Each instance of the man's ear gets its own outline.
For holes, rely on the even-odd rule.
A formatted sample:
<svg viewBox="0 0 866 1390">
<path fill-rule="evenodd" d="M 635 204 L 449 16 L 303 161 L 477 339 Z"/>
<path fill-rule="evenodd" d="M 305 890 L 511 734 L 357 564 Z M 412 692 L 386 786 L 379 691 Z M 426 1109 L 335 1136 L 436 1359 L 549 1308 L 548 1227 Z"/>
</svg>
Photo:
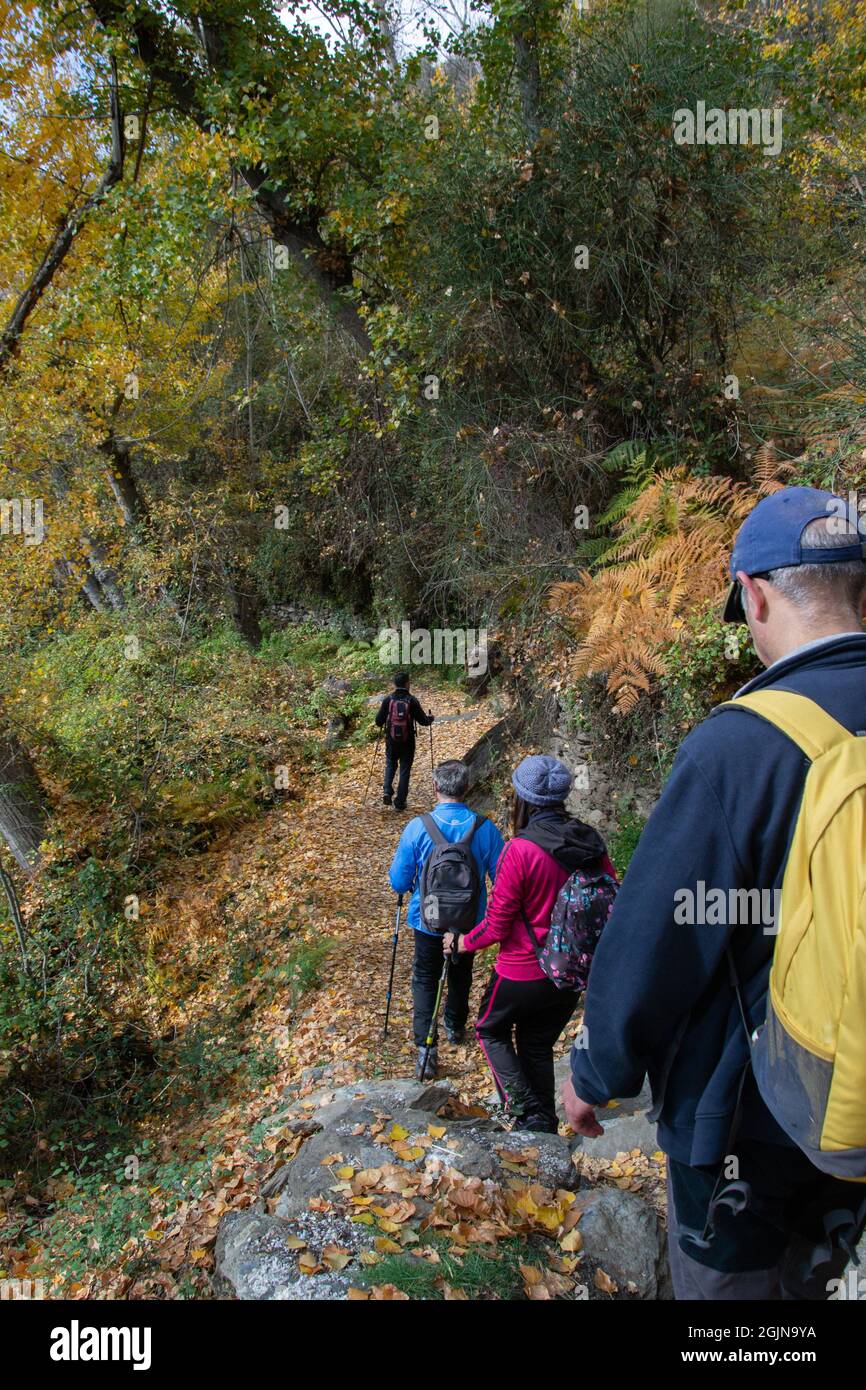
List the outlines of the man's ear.
<svg viewBox="0 0 866 1390">
<path fill-rule="evenodd" d="M 767 612 L 767 600 L 760 583 L 743 571 L 738 571 L 736 577 L 740 584 L 742 589 L 744 613 L 759 622 L 765 619 Z"/>
</svg>

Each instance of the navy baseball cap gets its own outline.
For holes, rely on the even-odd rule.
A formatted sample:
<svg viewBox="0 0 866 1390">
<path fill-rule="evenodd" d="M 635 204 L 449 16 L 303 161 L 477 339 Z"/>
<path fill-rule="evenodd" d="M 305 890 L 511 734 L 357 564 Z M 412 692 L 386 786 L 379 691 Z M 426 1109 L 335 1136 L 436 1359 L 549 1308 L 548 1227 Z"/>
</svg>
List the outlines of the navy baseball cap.
<svg viewBox="0 0 866 1390">
<path fill-rule="evenodd" d="M 866 560 L 866 545 L 860 538 L 857 509 L 832 492 L 804 486 L 782 488 L 762 499 L 744 521 L 736 536 L 729 566 L 732 581 L 723 612 L 723 621 L 742 623 L 746 622 L 741 586 L 735 577 L 737 572 L 761 576 L 772 570 L 807 564 L 838 563 L 855 560 Z M 852 530 L 857 539 L 849 545 L 826 548 L 804 548 L 799 540 L 803 531 L 810 522 L 835 516 L 840 527 Z"/>
</svg>

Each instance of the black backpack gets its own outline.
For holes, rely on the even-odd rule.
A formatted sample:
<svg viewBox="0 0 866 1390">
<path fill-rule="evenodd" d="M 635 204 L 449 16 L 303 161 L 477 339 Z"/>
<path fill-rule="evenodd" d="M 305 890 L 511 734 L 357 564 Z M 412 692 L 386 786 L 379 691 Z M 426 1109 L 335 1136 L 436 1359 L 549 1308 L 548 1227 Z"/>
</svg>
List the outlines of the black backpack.
<svg viewBox="0 0 866 1390">
<path fill-rule="evenodd" d="M 456 843 L 447 840 L 433 817 L 427 813 L 420 818 L 433 842 L 433 847 L 421 870 L 420 895 L 422 925 L 429 931 L 467 933 L 477 924 L 477 914 L 482 886 L 477 864 L 471 849 L 472 838 L 485 817 L 477 816 L 468 830 Z"/>
</svg>

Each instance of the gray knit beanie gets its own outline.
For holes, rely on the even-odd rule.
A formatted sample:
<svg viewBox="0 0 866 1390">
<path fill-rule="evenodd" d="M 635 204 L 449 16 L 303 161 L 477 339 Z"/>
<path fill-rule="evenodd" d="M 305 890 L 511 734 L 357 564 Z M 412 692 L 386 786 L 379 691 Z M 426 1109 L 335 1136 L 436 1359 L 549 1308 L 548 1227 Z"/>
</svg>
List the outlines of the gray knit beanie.
<svg viewBox="0 0 866 1390">
<path fill-rule="evenodd" d="M 519 796 L 527 803 L 537 806 L 547 806 L 564 802 L 572 786 L 572 775 L 563 763 L 549 755 L 534 755 L 524 759 L 513 773 L 511 782 Z"/>
</svg>

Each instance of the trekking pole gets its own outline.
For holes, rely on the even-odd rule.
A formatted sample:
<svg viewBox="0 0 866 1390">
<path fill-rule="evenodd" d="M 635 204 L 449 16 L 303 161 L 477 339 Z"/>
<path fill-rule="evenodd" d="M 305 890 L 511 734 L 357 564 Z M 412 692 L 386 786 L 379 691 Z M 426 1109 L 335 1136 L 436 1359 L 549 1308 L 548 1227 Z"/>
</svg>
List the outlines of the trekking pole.
<svg viewBox="0 0 866 1390">
<path fill-rule="evenodd" d="M 397 952 L 401 912 L 403 901 L 403 894 L 399 894 L 398 898 L 390 971 L 386 999 L 386 1008 L 383 1035 L 383 1041 L 387 1036 L 393 982 Z"/>
<path fill-rule="evenodd" d="M 379 728 L 373 747 L 368 778 L 362 803 L 362 807 L 366 805 L 368 795 L 378 748 L 380 739 L 383 730 Z"/>
<path fill-rule="evenodd" d="M 424 1047 L 425 1048 L 419 1075 L 419 1080 L 423 1082 L 425 1080 L 430 1051 L 433 1045 L 437 1020 L 442 998 L 443 990 L 450 959 L 449 955 L 445 953 L 442 970 L 439 980 L 435 999 L 434 1010 Z"/>
<path fill-rule="evenodd" d="M 435 778 L 434 756 L 433 747 L 433 729 L 432 724 L 429 726 L 430 742 L 431 775 L 431 778 Z"/>
</svg>

